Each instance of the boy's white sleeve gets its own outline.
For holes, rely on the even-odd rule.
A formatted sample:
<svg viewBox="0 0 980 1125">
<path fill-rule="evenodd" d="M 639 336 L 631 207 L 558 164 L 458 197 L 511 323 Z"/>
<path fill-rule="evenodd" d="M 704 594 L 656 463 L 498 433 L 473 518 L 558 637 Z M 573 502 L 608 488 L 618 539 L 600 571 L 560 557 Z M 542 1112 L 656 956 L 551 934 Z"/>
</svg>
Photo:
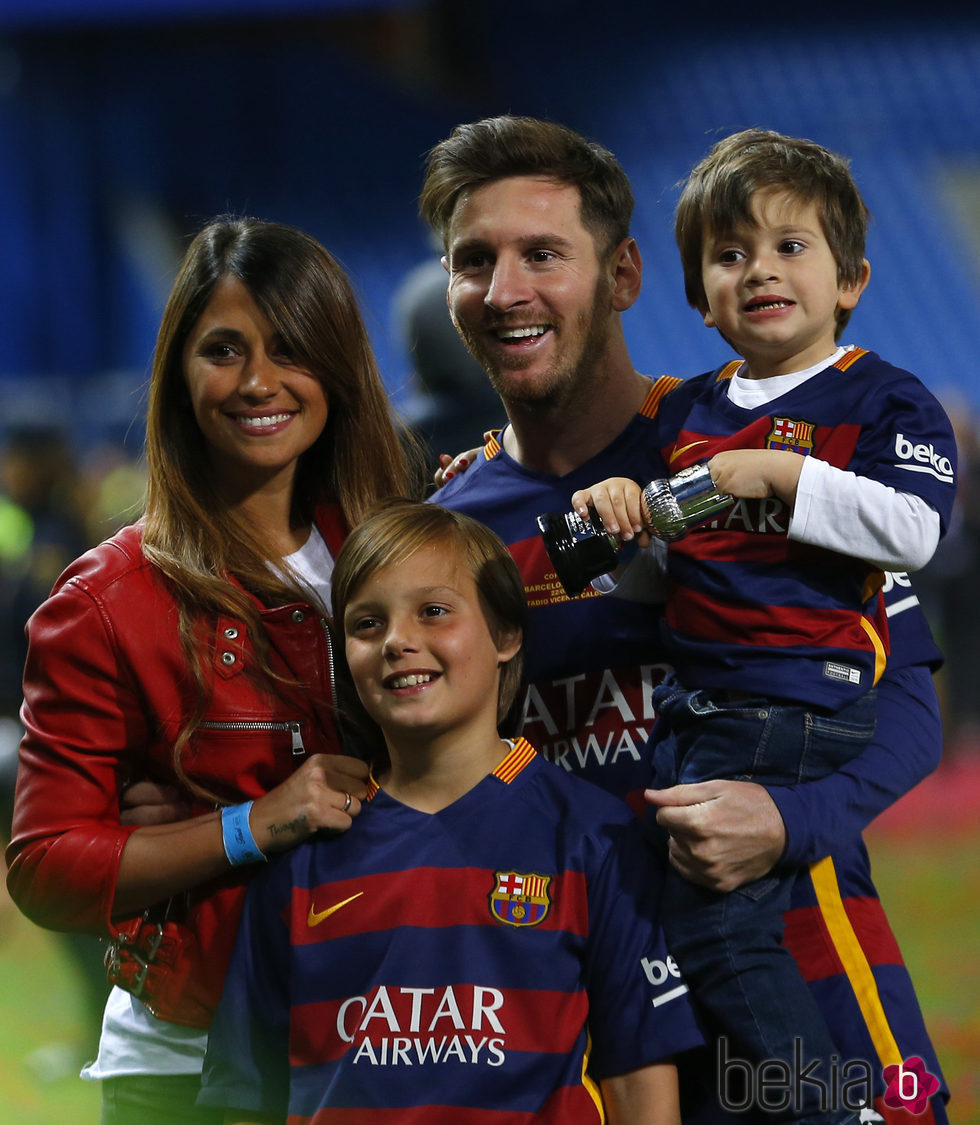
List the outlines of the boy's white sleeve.
<svg viewBox="0 0 980 1125">
<path fill-rule="evenodd" d="M 666 599 L 665 578 L 667 543 L 654 537 L 648 547 L 637 548 L 628 562 L 620 566 L 613 572 L 600 576 L 592 581 L 592 586 L 599 592 L 646 604 L 662 604 Z"/>
<path fill-rule="evenodd" d="M 884 570 L 909 572 L 920 569 L 931 559 L 940 538 L 940 516 L 926 501 L 915 495 L 897 490 L 880 482 L 831 465 L 814 457 L 805 457 L 788 532 L 789 539 L 825 548 L 849 556 L 863 559 Z"/>
</svg>

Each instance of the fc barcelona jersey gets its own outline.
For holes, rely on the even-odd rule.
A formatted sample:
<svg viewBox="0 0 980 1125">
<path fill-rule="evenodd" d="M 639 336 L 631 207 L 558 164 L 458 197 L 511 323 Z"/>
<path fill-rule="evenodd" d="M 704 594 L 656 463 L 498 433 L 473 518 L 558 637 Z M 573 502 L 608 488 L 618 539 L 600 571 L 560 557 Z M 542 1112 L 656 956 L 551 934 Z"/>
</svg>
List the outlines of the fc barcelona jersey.
<svg viewBox="0 0 980 1125">
<path fill-rule="evenodd" d="M 652 775 L 648 737 L 654 719 L 648 688 L 660 679 L 669 659 L 659 630 L 660 608 L 588 592 L 574 599 L 565 597 L 537 532 L 536 515 L 568 510 L 572 492 L 610 476 L 628 476 L 642 482 L 663 476 L 667 468 L 656 441 L 657 412 L 673 402 L 683 381 L 666 376 L 655 382 L 636 416 L 611 444 L 580 468 L 562 477 L 527 470 L 490 439 L 474 465 L 433 496 L 435 501 L 471 514 L 495 530 L 509 546 L 522 571 L 530 605 L 526 635 L 525 731 L 531 742 L 567 770 L 587 777 L 642 811 L 642 791 Z M 791 844 L 818 857 L 835 848 L 836 890 L 828 889 L 825 860 L 819 898 L 808 872 L 796 882 L 786 939 L 843 1049 L 875 1062 L 876 1071 L 909 1055 L 921 1055 L 935 1074 L 939 1069 L 910 980 L 872 886 L 860 834 L 869 817 L 895 799 L 937 764 L 940 742 L 937 705 L 927 671 L 942 660 L 906 575 L 886 576 L 884 589 L 892 651 L 883 683 L 897 708 L 885 744 L 870 746 L 848 770 L 815 783 L 771 791 L 792 801 L 779 804 Z M 890 1124 L 906 1114 L 883 1106 L 884 1081 L 876 1087 L 876 1108 Z M 929 1125 L 946 1121 L 940 1096 L 923 1120 Z M 706 1070 L 698 1059 L 689 1089 L 702 1089 Z M 698 1125 L 719 1125 L 717 1104 L 704 1118 L 691 1115 Z M 794 437 L 797 445 L 814 437 L 801 428 Z M 833 951 L 839 947 L 850 952 L 846 964 Z M 919 710 L 932 719 L 920 722 Z"/>
<path fill-rule="evenodd" d="M 836 709 L 869 690 L 880 677 L 887 655 L 887 632 L 877 598 L 884 576 L 868 562 L 787 538 L 791 510 L 782 500 L 738 498 L 728 510 L 671 545 L 668 554 L 668 600 L 664 620 L 665 639 L 682 682 L 691 686 L 744 691 Z M 730 400 L 727 383 L 739 362 L 687 381 L 663 402 L 654 426 L 665 473 L 673 474 L 728 449 L 790 450 L 918 496 L 935 509 L 945 530 L 955 495 L 955 443 L 946 413 L 917 378 L 860 349 L 849 349 L 833 363 L 783 395 L 751 410 Z"/>
<path fill-rule="evenodd" d="M 701 1042 L 682 979 L 663 945 L 656 914 L 660 871 L 638 834 L 639 825 L 622 803 L 548 763 L 520 740 L 497 769 L 451 806 L 433 815 L 407 807 L 375 788 L 347 834 L 302 845 L 268 866 L 251 884 L 234 956 L 210 1039 L 202 1103 L 285 1114 L 294 1123 L 340 1121 L 480 1125 L 488 1120 L 586 1125 L 603 1120 L 598 1091 L 585 1070 L 600 1079 L 664 1059 Z"/>
</svg>

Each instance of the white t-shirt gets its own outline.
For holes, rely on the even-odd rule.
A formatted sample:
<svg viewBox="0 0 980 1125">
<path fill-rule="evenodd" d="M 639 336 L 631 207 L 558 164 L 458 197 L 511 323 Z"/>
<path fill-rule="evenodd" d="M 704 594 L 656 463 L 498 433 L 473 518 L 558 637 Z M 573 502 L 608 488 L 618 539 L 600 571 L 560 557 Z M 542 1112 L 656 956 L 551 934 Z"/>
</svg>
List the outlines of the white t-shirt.
<svg viewBox="0 0 980 1125">
<path fill-rule="evenodd" d="M 293 576 L 299 580 L 300 584 L 308 594 L 312 604 L 326 614 L 329 610 L 331 595 L 331 580 L 334 567 L 334 561 L 327 545 L 318 529 L 314 526 L 308 540 L 299 550 L 284 558 L 284 562 Z"/>
<path fill-rule="evenodd" d="M 143 1003 L 126 991 L 117 987 L 112 989 L 106 1003 L 97 1058 L 81 1070 L 81 1078 L 93 1081 L 124 1076 L 201 1074 L 207 1043 L 207 1032 L 155 1018 Z M 315 527 L 305 545 L 284 560 L 291 572 L 308 591 L 312 603 L 325 612 L 330 603 L 330 583 L 334 561 L 319 531 Z"/>
</svg>

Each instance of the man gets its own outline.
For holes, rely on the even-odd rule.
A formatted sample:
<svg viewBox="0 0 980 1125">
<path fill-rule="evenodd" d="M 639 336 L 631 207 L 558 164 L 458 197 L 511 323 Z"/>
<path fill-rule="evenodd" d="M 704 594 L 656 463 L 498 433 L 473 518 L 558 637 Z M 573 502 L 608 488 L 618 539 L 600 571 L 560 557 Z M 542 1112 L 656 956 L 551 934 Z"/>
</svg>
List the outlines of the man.
<svg viewBox="0 0 980 1125">
<path fill-rule="evenodd" d="M 430 153 L 419 211 L 444 242 L 449 306 L 456 327 L 502 399 L 509 425 L 486 444 L 475 465 L 436 494 L 437 502 L 474 514 L 505 538 L 521 570 L 530 600 L 523 734 L 547 756 L 625 798 L 639 811 L 650 774 L 647 744 L 654 716 L 649 693 L 664 671 L 653 608 L 587 591 L 575 600 L 564 596 L 535 527 L 537 514 L 567 510 L 572 491 L 611 475 L 643 476 L 652 444 L 646 437 L 660 401 L 680 380 L 652 380 L 634 369 L 620 321 L 639 296 L 643 262 L 629 231 L 633 200 L 628 180 L 612 154 L 562 126 L 526 118 L 502 117 L 460 126 Z M 854 1097 L 864 1066 L 875 1104 L 863 1120 L 900 1120 L 906 1109 L 886 1105 L 884 1068 L 918 1054 L 932 1074 L 940 1073 L 909 979 L 873 888 L 860 832 L 870 819 L 935 767 L 939 751 L 938 714 L 927 678 L 936 648 L 923 634 L 903 660 L 916 668 L 921 697 L 897 725 L 900 750 L 880 738 L 859 757 L 853 769 L 818 782 L 770 792 L 749 782 L 717 781 L 660 792 L 658 820 L 671 832 L 670 860 L 685 876 L 724 892 L 763 876 L 786 854 L 796 862 L 820 861 L 798 882 L 786 924 L 786 941 L 811 985 L 840 1047 Z M 722 1039 L 687 1087 L 687 1120 L 722 1121 L 725 1111 L 758 1103 L 757 1077 L 730 1058 Z M 915 608 L 901 615 L 916 622 L 892 626 L 895 642 L 923 628 Z M 946 1121 L 939 1094 L 926 1107 L 922 1121 Z M 677 974 L 670 960 L 648 971 Z M 707 1088 L 717 1095 L 694 1105 Z"/>
</svg>

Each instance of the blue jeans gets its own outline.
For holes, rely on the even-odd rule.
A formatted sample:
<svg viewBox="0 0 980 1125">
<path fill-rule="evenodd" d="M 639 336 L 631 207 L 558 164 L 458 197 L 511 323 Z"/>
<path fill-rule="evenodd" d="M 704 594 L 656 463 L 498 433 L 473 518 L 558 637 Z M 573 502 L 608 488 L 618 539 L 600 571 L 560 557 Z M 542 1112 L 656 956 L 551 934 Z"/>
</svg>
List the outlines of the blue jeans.
<svg viewBox="0 0 980 1125">
<path fill-rule="evenodd" d="M 767 1076 L 804 1071 L 815 1079 L 794 1083 L 785 1106 L 785 1092 L 771 1086 L 765 1089 L 772 1120 L 819 1125 L 837 1125 L 858 1120 L 855 1111 L 843 1108 L 840 1093 L 830 1094 L 830 1060 L 837 1050 L 822 1016 L 791 955 L 782 944 L 783 914 L 788 909 L 795 872 L 776 870 L 725 895 L 687 881 L 671 868 L 665 888 L 662 912 L 664 928 L 671 951 L 719 1037 L 726 1037 L 726 1056 L 744 1058 L 756 1068 L 766 1060 L 779 1060 Z M 765 785 L 791 784 L 821 778 L 850 760 L 871 740 L 877 719 L 874 690 L 834 714 L 822 714 L 798 705 L 778 703 L 760 697 L 724 698 L 727 693 L 691 692 L 671 680 L 655 688 L 652 696 L 660 718 L 654 755 L 655 784 L 660 787 L 719 778 L 754 781 Z"/>
</svg>

